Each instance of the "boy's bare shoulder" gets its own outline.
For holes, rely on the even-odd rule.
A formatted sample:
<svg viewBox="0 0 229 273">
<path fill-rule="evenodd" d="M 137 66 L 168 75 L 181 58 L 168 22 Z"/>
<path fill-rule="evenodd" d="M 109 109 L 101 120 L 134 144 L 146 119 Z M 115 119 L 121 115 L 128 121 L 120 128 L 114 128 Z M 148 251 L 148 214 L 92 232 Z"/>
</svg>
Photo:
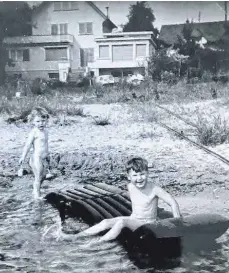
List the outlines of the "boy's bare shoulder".
<svg viewBox="0 0 229 273">
<path fill-rule="evenodd" d="M 130 190 L 132 185 L 133 184 L 129 183 L 127 185 L 127 189 Z"/>
<path fill-rule="evenodd" d="M 36 132 L 36 128 L 32 128 L 29 133 L 28 136 L 30 138 L 35 136 Z"/>
<path fill-rule="evenodd" d="M 155 194 L 160 193 L 165 193 L 166 191 L 161 187 L 157 185 L 155 185 L 152 190 Z"/>
<path fill-rule="evenodd" d="M 162 190 L 162 187 L 157 185 L 154 185 L 153 189 L 158 190 Z"/>
</svg>

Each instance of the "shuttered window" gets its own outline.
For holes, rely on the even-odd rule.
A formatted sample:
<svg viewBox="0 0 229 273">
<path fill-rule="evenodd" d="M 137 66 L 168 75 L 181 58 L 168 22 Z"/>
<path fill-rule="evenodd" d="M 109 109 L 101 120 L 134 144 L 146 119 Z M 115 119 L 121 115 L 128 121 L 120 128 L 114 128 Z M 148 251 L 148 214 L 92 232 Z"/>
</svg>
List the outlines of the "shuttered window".
<svg viewBox="0 0 229 273">
<path fill-rule="evenodd" d="M 60 11 L 61 9 L 61 4 L 62 4 L 59 0 L 58 2 L 54 2 L 54 11 Z"/>
<path fill-rule="evenodd" d="M 54 2 L 54 11 L 65 11 L 76 10 L 78 9 L 78 5 L 77 1 L 58 1 Z"/>
<path fill-rule="evenodd" d="M 51 35 L 57 35 L 58 33 L 58 25 L 56 24 L 52 24 L 51 27 Z"/>
<path fill-rule="evenodd" d="M 21 50 L 16 50 L 16 55 L 17 53 L 16 58 L 17 56 L 17 61 L 23 61 L 23 51 Z"/>
<path fill-rule="evenodd" d="M 69 10 L 70 10 L 70 2 L 66 1 L 63 1 L 62 4 L 62 10 L 66 11 Z"/>
<path fill-rule="evenodd" d="M 60 34 L 68 34 L 68 24 L 61 24 L 59 25 L 60 27 Z"/>
<path fill-rule="evenodd" d="M 23 61 L 30 61 L 29 49 L 25 49 L 24 51 L 23 49 Z"/>
<path fill-rule="evenodd" d="M 29 49 L 20 49 L 14 50 L 16 49 L 12 49 L 10 50 L 9 51 L 9 58 L 13 61 L 17 62 L 24 61 L 29 61 L 30 59 L 29 53 Z"/>
<path fill-rule="evenodd" d="M 137 44 L 136 47 L 136 57 L 145 57 L 146 55 L 146 44 Z"/>
<path fill-rule="evenodd" d="M 113 61 L 120 61 L 129 60 L 133 60 L 133 45 L 113 45 L 112 48 Z"/>
<path fill-rule="evenodd" d="M 68 59 L 67 52 L 67 48 L 63 47 L 65 48 L 47 48 L 45 49 L 46 57 L 46 61 L 55 61 L 66 60 Z"/>
<path fill-rule="evenodd" d="M 51 35 L 56 35 L 61 34 L 59 35 L 68 34 L 68 24 L 66 23 L 62 24 L 52 24 L 51 27 Z"/>
<path fill-rule="evenodd" d="M 109 46 L 107 45 L 100 45 L 99 48 L 99 58 L 109 58 Z"/>
<path fill-rule="evenodd" d="M 9 57 L 12 61 L 16 61 L 16 50 L 11 49 L 9 52 Z"/>
<path fill-rule="evenodd" d="M 93 26 L 92 22 L 87 22 L 83 23 L 79 23 L 79 34 L 83 35 L 84 33 L 84 35 L 87 34 L 87 35 L 89 34 L 93 34 Z"/>
<path fill-rule="evenodd" d="M 74 1 L 69 2 L 71 3 L 71 9 L 73 10 L 77 10 L 78 8 L 78 2 Z"/>
<path fill-rule="evenodd" d="M 81 48 L 80 51 L 81 61 L 81 65 L 82 67 L 86 67 L 88 64 L 88 62 L 94 62 L 94 48 Z"/>
</svg>

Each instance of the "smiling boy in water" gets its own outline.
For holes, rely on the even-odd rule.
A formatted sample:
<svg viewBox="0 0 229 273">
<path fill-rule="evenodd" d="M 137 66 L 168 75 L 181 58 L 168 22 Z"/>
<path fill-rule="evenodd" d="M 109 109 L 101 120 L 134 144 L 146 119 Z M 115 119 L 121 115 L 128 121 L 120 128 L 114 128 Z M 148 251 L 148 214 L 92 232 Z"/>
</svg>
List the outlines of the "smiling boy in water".
<svg viewBox="0 0 229 273">
<path fill-rule="evenodd" d="M 157 215 L 158 201 L 160 199 L 167 203 L 171 207 L 174 218 L 180 218 L 181 216 L 178 204 L 174 198 L 167 192 L 160 187 L 155 185 L 150 181 L 148 181 L 148 163 L 145 159 L 138 157 L 137 158 L 133 158 L 127 162 L 126 170 L 128 179 L 130 182 L 128 185 L 128 189 L 132 205 L 132 214 L 129 216 L 124 216 L 106 219 L 95 225 L 78 234 L 79 237 L 89 235 L 95 235 L 107 229 L 111 229 L 99 240 L 102 241 L 109 241 L 115 239 L 120 233 L 125 226 L 133 231 L 135 230 L 144 224 L 153 222 L 157 219 Z"/>
<path fill-rule="evenodd" d="M 48 132 L 46 128 L 47 123 L 49 116 L 46 110 L 40 107 L 36 107 L 31 113 L 28 119 L 33 123 L 34 127 L 30 132 L 21 157 L 18 164 L 22 165 L 23 164 L 27 155 L 31 148 L 33 148 L 33 151 L 29 161 L 31 167 L 35 178 L 33 185 L 33 194 L 35 199 L 40 198 L 40 187 L 43 180 L 48 176 L 47 171 L 49 171 L 49 160 L 50 162 L 48 147 Z"/>
</svg>

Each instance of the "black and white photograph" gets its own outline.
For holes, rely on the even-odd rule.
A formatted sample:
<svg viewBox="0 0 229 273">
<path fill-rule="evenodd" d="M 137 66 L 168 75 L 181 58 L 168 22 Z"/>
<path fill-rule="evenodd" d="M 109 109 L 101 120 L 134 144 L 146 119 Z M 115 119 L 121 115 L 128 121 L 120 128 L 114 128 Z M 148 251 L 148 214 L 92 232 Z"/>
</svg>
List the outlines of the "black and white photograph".
<svg viewBox="0 0 229 273">
<path fill-rule="evenodd" d="M 0 1 L 0 273 L 111 273 L 115 272 L 132 273 L 229 273 L 229 3 L 225 1 Z"/>
</svg>

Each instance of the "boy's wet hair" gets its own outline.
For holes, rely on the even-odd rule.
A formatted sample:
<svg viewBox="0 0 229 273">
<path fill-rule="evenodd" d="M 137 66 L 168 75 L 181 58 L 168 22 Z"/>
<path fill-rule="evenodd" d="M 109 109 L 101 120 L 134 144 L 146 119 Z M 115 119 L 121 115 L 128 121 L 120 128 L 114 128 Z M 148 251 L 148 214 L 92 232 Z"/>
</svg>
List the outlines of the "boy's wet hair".
<svg viewBox="0 0 229 273">
<path fill-rule="evenodd" d="M 28 121 L 32 121 L 35 117 L 36 116 L 38 116 L 42 118 L 47 119 L 49 118 L 49 115 L 46 109 L 41 107 L 35 107 L 31 112 L 29 116 L 28 117 Z"/>
<path fill-rule="evenodd" d="M 126 166 L 126 170 L 128 173 L 131 169 L 135 171 L 136 172 L 148 171 L 148 162 L 147 160 L 140 157 L 136 157 L 131 159 L 127 162 Z"/>
</svg>

